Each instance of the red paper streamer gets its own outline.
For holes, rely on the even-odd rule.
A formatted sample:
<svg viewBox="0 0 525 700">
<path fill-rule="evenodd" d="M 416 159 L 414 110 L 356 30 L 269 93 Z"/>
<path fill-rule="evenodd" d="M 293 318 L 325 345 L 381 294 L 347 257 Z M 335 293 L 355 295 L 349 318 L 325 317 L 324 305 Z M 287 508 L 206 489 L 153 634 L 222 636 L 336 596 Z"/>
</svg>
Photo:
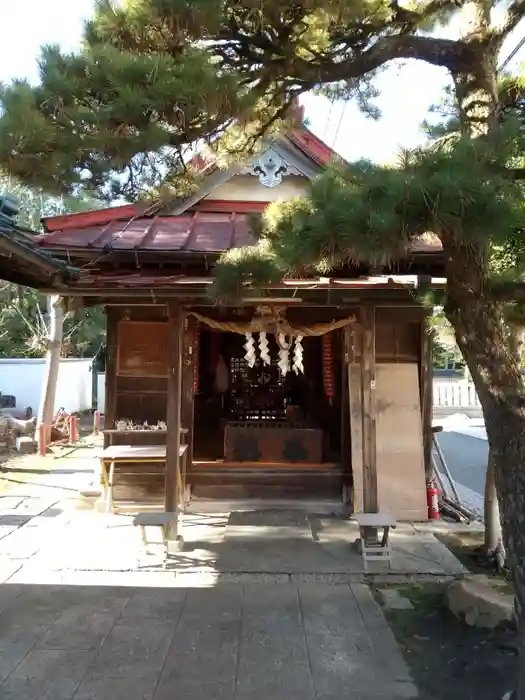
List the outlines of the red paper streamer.
<svg viewBox="0 0 525 700">
<path fill-rule="evenodd" d="M 193 386 L 194 394 L 198 394 L 199 386 L 199 378 L 200 350 L 200 330 L 197 325 L 194 332 L 193 354 L 194 370 L 194 375 Z"/>
<path fill-rule="evenodd" d="M 323 382 L 325 395 L 330 399 L 335 396 L 334 385 L 333 356 L 332 338 L 330 333 L 326 333 L 322 337 L 323 365 Z"/>
</svg>

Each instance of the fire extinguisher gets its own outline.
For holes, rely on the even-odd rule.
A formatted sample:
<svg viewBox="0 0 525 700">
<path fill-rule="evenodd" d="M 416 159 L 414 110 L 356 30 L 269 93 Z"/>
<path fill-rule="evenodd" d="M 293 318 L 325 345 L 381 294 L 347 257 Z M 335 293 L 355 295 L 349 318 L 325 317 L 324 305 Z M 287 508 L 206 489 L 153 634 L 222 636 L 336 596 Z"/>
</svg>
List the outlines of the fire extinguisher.
<svg viewBox="0 0 525 700">
<path fill-rule="evenodd" d="M 434 482 L 429 482 L 427 486 L 427 494 L 428 516 L 428 520 L 439 519 L 439 500 L 438 502 L 439 491 Z"/>
</svg>

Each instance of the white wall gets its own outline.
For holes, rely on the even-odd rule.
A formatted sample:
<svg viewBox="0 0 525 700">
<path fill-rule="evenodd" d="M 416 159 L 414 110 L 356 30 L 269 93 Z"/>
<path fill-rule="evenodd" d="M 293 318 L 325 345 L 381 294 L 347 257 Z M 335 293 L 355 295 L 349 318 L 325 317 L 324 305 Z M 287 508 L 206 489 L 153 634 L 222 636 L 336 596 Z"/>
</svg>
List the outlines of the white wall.
<svg viewBox="0 0 525 700">
<path fill-rule="evenodd" d="M 212 200 L 263 202 L 288 200 L 305 194 L 309 181 L 306 177 L 296 176 L 285 176 L 277 187 L 268 187 L 261 184 L 256 176 L 244 175 L 239 175 L 216 187 L 205 199 Z"/>
<path fill-rule="evenodd" d="M 97 392 L 98 390 L 97 399 L 97 407 L 100 412 L 104 414 L 105 400 L 105 373 L 99 373 L 97 377 Z"/>
<path fill-rule="evenodd" d="M 32 359 L 14 358 L 12 359 L 0 359 L 0 392 L 15 396 L 17 408 L 24 408 L 30 405 L 35 415 L 38 411 L 45 373 L 45 358 Z M 92 358 L 87 359 L 62 359 L 60 364 L 55 405 L 55 413 L 60 407 L 69 412 L 73 412 L 91 409 L 92 403 L 92 379 L 91 368 Z"/>
</svg>

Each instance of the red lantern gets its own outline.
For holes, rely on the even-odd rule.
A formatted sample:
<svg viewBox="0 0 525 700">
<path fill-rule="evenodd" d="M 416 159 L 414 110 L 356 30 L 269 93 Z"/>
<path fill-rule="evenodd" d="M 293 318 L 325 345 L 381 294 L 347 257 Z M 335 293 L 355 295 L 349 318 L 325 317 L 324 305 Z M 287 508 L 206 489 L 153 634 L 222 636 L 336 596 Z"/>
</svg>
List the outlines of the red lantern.
<svg viewBox="0 0 525 700">
<path fill-rule="evenodd" d="M 325 333 L 322 338 L 323 360 L 323 375 L 324 391 L 327 398 L 331 399 L 335 396 L 334 385 L 333 358 L 333 351 L 331 333 Z"/>
<path fill-rule="evenodd" d="M 199 388 L 199 364 L 200 356 L 199 358 L 200 342 L 200 330 L 197 324 L 194 333 L 193 353 L 194 373 L 193 389 L 195 396 L 198 392 Z"/>
</svg>

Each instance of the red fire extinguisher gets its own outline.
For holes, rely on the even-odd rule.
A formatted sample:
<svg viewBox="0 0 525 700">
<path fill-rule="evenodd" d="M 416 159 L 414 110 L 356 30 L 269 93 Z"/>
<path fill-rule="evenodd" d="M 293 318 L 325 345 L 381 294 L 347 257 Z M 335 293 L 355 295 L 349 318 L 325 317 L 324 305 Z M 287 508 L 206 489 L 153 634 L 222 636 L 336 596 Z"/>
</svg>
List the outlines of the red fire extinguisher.
<svg viewBox="0 0 525 700">
<path fill-rule="evenodd" d="M 428 520 L 439 519 L 439 500 L 438 502 L 439 491 L 434 482 L 429 482 L 427 486 L 427 494 L 428 516 Z"/>
</svg>

